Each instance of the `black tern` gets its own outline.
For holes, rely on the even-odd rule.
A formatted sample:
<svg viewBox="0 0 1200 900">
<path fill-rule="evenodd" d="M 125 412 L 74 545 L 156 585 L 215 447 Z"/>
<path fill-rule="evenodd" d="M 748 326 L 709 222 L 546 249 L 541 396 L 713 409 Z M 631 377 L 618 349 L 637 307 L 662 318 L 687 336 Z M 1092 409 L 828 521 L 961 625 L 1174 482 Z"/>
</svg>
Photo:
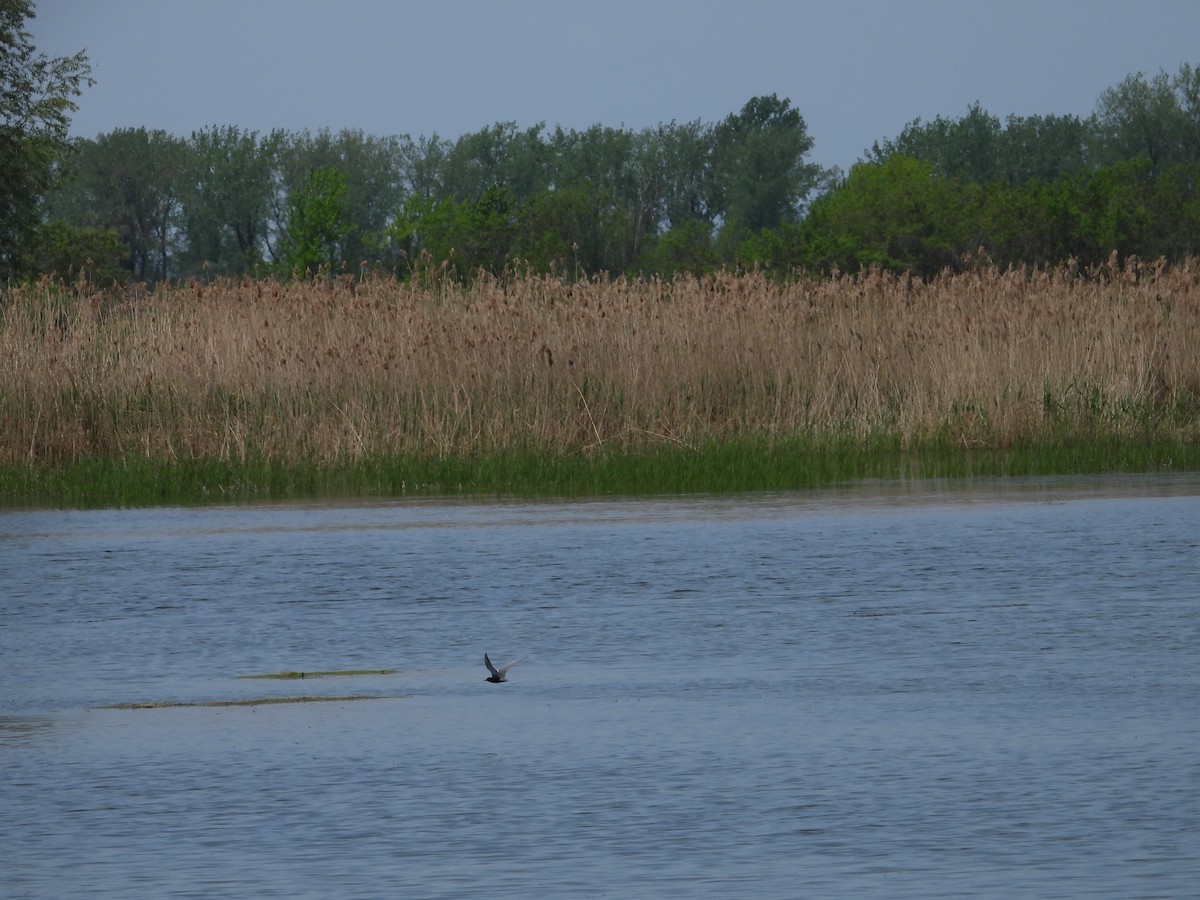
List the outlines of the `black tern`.
<svg viewBox="0 0 1200 900">
<path fill-rule="evenodd" d="M 484 680 L 493 683 L 501 683 L 507 681 L 506 672 L 513 666 L 523 660 L 519 659 L 511 662 L 499 669 L 496 668 L 485 652 L 484 661 L 491 675 Z"/>
</svg>

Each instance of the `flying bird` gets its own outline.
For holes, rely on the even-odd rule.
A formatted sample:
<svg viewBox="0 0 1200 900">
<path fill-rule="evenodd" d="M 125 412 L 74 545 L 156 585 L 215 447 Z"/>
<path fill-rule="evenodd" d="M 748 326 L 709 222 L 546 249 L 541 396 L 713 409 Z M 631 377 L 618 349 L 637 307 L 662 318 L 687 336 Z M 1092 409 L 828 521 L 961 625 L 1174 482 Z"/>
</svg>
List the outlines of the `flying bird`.
<svg viewBox="0 0 1200 900">
<path fill-rule="evenodd" d="M 511 662 L 499 669 L 494 666 L 485 652 L 484 661 L 491 675 L 484 680 L 493 683 L 501 683 L 507 681 L 507 671 L 513 666 L 523 660 L 519 659 Z"/>
</svg>

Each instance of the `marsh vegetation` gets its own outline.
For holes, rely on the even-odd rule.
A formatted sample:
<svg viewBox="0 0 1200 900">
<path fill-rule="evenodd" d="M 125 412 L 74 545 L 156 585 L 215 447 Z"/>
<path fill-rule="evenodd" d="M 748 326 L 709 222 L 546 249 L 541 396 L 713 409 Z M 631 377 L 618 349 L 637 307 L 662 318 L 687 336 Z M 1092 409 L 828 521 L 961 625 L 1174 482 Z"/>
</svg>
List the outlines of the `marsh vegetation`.
<svg viewBox="0 0 1200 900">
<path fill-rule="evenodd" d="M 1038 457 L 1031 471 L 1190 466 L 1200 428 L 1200 268 L 1193 261 L 1169 267 L 1131 262 L 1090 271 L 982 269 L 925 280 L 877 271 L 817 280 L 773 281 L 759 274 L 577 281 L 533 274 L 458 280 L 335 279 L 304 282 L 242 281 L 197 282 L 126 295 L 66 290 L 47 281 L 8 292 L 0 322 L 0 453 L 6 496 L 63 496 L 87 484 L 142 482 L 164 498 L 333 489 L 404 491 L 439 489 L 554 492 L 782 487 L 877 474 L 956 474 L 971 461 Z"/>
</svg>

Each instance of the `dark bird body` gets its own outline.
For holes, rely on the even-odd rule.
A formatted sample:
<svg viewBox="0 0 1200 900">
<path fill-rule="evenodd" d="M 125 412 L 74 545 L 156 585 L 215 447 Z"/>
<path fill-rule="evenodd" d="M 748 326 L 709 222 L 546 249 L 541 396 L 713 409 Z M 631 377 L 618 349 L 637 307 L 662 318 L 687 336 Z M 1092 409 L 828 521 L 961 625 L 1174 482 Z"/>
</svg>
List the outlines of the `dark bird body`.
<svg viewBox="0 0 1200 900">
<path fill-rule="evenodd" d="M 498 669 L 493 664 L 485 652 L 484 661 L 486 666 L 491 674 L 485 680 L 491 683 L 501 683 L 507 681 L 507 672 L 510 668 L 522 660 L 520 659 L 516 660 Z"/>
</svg>

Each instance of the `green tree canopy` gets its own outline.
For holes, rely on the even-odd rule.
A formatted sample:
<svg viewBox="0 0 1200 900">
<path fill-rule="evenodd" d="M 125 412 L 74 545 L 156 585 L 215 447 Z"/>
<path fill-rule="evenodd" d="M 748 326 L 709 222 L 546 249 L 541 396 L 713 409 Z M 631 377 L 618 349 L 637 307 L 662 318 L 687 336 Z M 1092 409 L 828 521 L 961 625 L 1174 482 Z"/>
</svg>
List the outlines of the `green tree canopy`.
<svg viewBox="0 0 1200 900">
<path fill-rule="evenodd" d="M 346 262 L 345 249 L 346 240 L 355 230 L 349 219 L 346 199 L 348 191 L 346 175 L 338 169 L 328 167 L 315 169 L 309 172 L 302 187 L 291 195 L 286 231 L 283 237 L 281 266 L 286 273 L 295 274 L 316 273 L 336 267 L 341 262 Z"/>
<path fill-rule="evenodd" d="M 270 230 L 277 238 L 286 234 L 293 209 L 292 197 L 307 190 L 311 173 L 319 169 L 336 170 L 344 181 L 345 190 L 342 200 L 344 226 L 338 241 L 340 259 L 356 266 L 363 261 L 374 262 L 380 260 L 384 234 L 406 200 L 404 164 L 405 142 L 402 138 L 369 136 L 358 130 L 345 129 L 338 132 L 323 129 L 315 133 L 282 134 L 274 156 L 275 182 L 273 186 Z M 277 242 L 268 248 L 276 262 L 282 261 L 282 251 Z"/>
<path fill-rule="evenodd" d="M 69 57 L 51 58 L 36 51 L 24 24 L 35 16 L 32 0 L 0 0 L 0 280 L 19 274 L 24 266 L 22 256 L 39 223 L 39 202 L 51 181 L 56 161 L 68 146 L 69 115 L 78 109 L 73 99 L 93 83 L 84 51 Z"/>
<path fill-rule="evenodd" d="M 192 276 L 207 265 L 218 273 L 239 275 L 253 270 L 263 262 L 269 230 L 271 204 L 276 192 L 277 159 L 285 135 L 280 130 L 265 136 L 233 127 L 214 127 L 193 133 L 188 148 L 183 189 L 185 248 L 179 274 Z"/>
<path fill-rule="evenodd" d="M 789 100 L 772 95 L 751 98 L 738 114 L 732 114 L 716 127 L 711 157 L 712 197 L 714 206 L 728 227 L 753 232 L 798 220 L 802 202 L 816 185 L 820 176 L 820 167 L 803 161 L 814 144 L 800 111 L 792 107 Z"/>
<path fill-rule="evenodd" d="M 49 199 L 48 210 L 52 217 L 63 220 L 78 228 L 113 229 L 126 249 L 126 269 L 135 280 L 152 281 L 176 276 L 179 247 L 188 143 L 164 131 L 141 128 L 117 129 L 92 141 L 76 141 L 70 181 Z"/>
<path fill-rule="evenodd" d="M 999 120 L 976 103 L 969 108 L 966 115 L 957 119 L 946 118 L 940 115 L 928 123 L 916 118 L 904 128 L 898 137 L 875 143 L 868 155 L 868 161 L 883 163 L 897 155 L 927 162 L 937 174 L 979 182 L 1004 181 L 1002 141 L 1003 131 Z"/>
<path fill-rule="evenodd" d="M 857 164 L 839 190 L 815 204 L 805 226 L 822 259 L 847 272 L 870 264 L 932 276 L 944 268 L 960 266 L 962 255 L 974 249 L 976 216 L 980 198 L 977 187 L 961 180 L 937 176 L 930 163 L 897 155 L 881 164 Z"/>
<path fill-rule="evenodd" d="M 980 184 L 997 183 L 1020 187 L 1032 180 L 1052 180 L 1064 174 L 1075 174 L 1093 167 L 1097 140 L 1095 122 L 1074 116 L 1009 116 L 1003 123 L 975 102 L 961 118 L 936 117 L 927 123 L 914 118 L 896 138 L 887 138 L 875 143 L 866 155 L 867 161 L 881 163 L 895 156 L 905 156 L 929 163 L 937 174 Z"/>
<path fill-rule="evenodd" d="M 1142 158 L 1149 160 L 1151 174 L 1156 175 L 1171 165 L 1200 163 L 1200 70 L 1185 63 L 1174 77 L 1162 71 L 1148 78 L 1141 72 L 1129 76 L 1117 85 L 1106 90 L 1100 96 L 1095 115 L 1105 162 L 1112 163 Z"/>
</svg>

